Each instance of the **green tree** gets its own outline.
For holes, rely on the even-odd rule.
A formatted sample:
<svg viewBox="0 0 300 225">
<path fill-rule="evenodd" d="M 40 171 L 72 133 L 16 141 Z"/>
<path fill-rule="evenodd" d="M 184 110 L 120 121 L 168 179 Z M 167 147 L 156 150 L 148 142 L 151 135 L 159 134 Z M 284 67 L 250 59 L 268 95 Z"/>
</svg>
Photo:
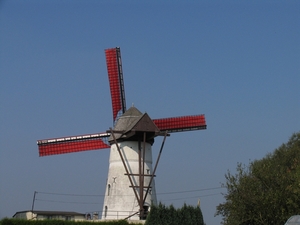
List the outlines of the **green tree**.
<svg viewBox="0 0 300 225">
<path fill-rule="evenodd" d="M 200 207 L 195 207 L 184 204 L 183 207 L 179 209 L 175 209 L 173 205 L 167 207 L 161 203 L 160 202 L 158 206 L 151 206 L 150 212 L 146 220 L 145 225 L 204 225 L 202 213 Z"/>
<path fill-rule="evenodd" d="M 200 208 L 200 206 L 194 208 L 193 224 L 202 225 L 204 224 L 203 216 L 202 212 Z"/>
<path fill-rule="evenodd" d="M 224 194 L 225 202 L 217 206 L 217 210 L 216 215 L 222 215 L 223 219 L 222 223 L 226 225 L 243 225 L 284 224 L 287 219 L 292 215 L 299 214 L 300 196 L 300 133 L 295 133 L 286 144 L 283 144 L 272 153 L 266 155 L 263 159 L 250 162 L 248 166 L 238 163 L 236 170 L 236 175 L 229 172 L 225 175 L 226 183 L 222 185 L 227 188 L 227 193 Z"/>
<path fill-rule="evenodd" d="M 173 205 L 171 204 L 168 208 L 168 217 L 167 224 L 174 224 L 174 225 L 178 224 L 178 215 L 177 211 Z"/>
</svg>

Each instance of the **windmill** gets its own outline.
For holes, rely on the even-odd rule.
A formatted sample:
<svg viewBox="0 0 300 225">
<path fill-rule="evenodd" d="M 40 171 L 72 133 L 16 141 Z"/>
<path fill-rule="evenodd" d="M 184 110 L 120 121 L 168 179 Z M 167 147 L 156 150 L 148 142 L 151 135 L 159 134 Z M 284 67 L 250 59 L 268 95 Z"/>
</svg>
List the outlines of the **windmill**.
<svg viewBox="0 0 300 225">
<path fill-rule="evenodd" d="M 137 219 L 144 219 L 148 211 L 151 204 L 156 204 L 156 192 L 154 179 L 156 170 L 164 144 L 166 138 L 170 133 L 206 129 L 205 115 L 199 115 L 165 118 L 155 119 L 151 119 L 147 113 L 141 113 L 138 109 L 133 106 L 127 110 L 126 105 L 121 57 L 120 48 L 105 49 L 105 51 L 112 104 L 114 127 L 104 132 L 98 133 L 57 138 L 38 140 L 39 156 L 45 156 L 91 150 L 110 148 L 109 168 L 105 193 L 102 215 L 102 219 L 122 219 L 126 218 Z M 154 168 L 152 166 L 152 145 L 156 136 L 164 136 Z"/>
</svg>

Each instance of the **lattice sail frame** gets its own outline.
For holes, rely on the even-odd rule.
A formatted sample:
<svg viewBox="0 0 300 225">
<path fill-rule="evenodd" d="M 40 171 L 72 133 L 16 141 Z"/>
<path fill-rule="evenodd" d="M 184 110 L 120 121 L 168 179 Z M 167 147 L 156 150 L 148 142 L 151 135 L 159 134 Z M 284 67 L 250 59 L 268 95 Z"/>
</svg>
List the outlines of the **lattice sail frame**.
<svg viewBox="0 0 300 225">
<path fill-rule="evenodd" d="M 111 96 L 112 103 L 113 117 L 113 121 L 115 122 L 117 118 L 123 114 L 126 110 L 125 92 L 124 87 L 122 64 L 120 48 L 114 48 L 110 49 L 106 49 L 105 51 L 107 67 Z"/>
<path fill-rule="evenodd" d="M 38 140 L 37 142 L 39 149 L 39 156 L 45 156 L 58 154 L 62 154 L 76 152 L 101 149 L 110 148 L 110 144 L 108 142 L 108 137 L 111 135 L 107 133 L 95 133 L 97 134 L 80 135 L 67 137 L 48 139 L 42 140 Z"/>
<path fill-rule="evenodd" d="M 110 148 L 110 145 L 108 141 L 109 133 L 103 132 L 101 133 L 91 134 L 49 139 L 41 140 L 37 141 L 40 156 L 45 156 L 92 150 Z M 115 122 L 121 114 L 122 115 L 126 110 L 126 106 L 124 85 L 123 76 L 121 56 L 120 48 L 105 49 L 105 53 L 107 65 L 107 69 L 110 87 L 113 115 L 113 121 Z M 153 121 L 160 131 L 167 131 L 168 133 L 188 131 L 206 129 L 206 125 L 205 116 L 203 115 L 184 116 L 167 118 L 155 119 Z"/>
<path fill-rule="evenodd" d="M 196 130 L 206 129 L 206 122 L 205 117 L 202 113 L 202 115 L 184 116 L 178 117 L 174 117 L 158 119 L 154 119 L 153 121 L 160 130 L 161 131 L 167 131 L 168 133 L 179 132 L 187 131 Z"/>
</svg>

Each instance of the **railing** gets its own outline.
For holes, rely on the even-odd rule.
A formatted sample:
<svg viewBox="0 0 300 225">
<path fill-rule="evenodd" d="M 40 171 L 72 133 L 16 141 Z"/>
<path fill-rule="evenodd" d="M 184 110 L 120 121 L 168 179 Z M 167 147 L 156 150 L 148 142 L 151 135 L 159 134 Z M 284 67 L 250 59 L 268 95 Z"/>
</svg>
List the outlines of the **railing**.
<svg viewBox="0 0 300 225">
<path fill-rule="evenodd" d="M 86 220 L 114 220 L 119 219 L 136 220 L 140 220 L 139 213 L 135 211 L 116 211 L 108 210 L 106 211 L 102 211 L 86 212 Z"/>
</svg>

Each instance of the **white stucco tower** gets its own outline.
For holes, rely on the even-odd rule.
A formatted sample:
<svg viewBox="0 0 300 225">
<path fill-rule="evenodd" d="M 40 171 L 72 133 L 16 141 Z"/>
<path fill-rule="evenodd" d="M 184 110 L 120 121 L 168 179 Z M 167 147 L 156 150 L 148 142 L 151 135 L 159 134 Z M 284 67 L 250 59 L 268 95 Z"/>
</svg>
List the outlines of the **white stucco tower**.
<svg viewBox="0 0 300 225">
<path fill-rule="evenodd" d="M 119 118 L 112 132 L 109 140 L 111 144 L 108 174 L 103 209 L 102 219 L 122 219 L 126 218 L 136 220 L 143 219 L 147 213 L 151 204 L 157 204 L 155 185 L 152 164 L 152 146 L 155 136 L 159 135 L 159 130 L 150 118 L 147 113 L 143 114 L 134 107 L 131 107 Z"/>
</svg>

